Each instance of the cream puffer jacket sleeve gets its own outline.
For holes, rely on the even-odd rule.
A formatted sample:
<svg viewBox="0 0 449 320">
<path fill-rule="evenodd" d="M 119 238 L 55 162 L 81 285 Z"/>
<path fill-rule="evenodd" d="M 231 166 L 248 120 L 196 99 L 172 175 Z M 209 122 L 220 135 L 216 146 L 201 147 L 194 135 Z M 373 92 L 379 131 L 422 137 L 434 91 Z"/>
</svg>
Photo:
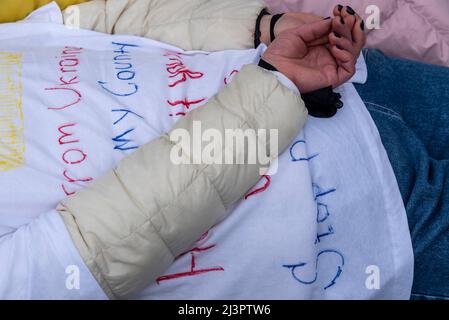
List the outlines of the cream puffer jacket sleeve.
<svg viewBox="0 0 449 320">
<path fill-rule="evenodd" d="M 186 50 L 195 50 L 216 51 L 228 49 L 240 49 L 253 47 L 253 36 L 257 17 L 265 5 L 263 0 L 112 0 L 95 0 L 75 6 L 81 28 L 112 34 L 124 34 L 135 35 L 149 38 L 177 46 Z M 73 19 L 75 10 L 73 5 L 64 11 L 65 23 L 78 23 Z"/>
<path fill-rule="evenodd" d="M 253 164 L 217 165 L 174 164 L 169 158 L 172 148 L 191 159 L 192 155 L 179 144 L 172 142 L 167 134 L 145 145 L 119 163 L 118 167 L 61 203 L 58 209 L 81 256 L 109 298 L 128 298 L 147 286 L 169 266 L 177 256 L 188 250 L 201 235 L 224 218 L 229 207 L 246 193 L 260 178 L 261 165 Z M 270 72 L 253 65 L 246 65 L 235 77 L 231 84 L 201 107 L 193 111 L 176 123 L 173 129 L 184 128 L 192 135 L 194 121 L 201 121 L 202 129 L 215 128 L 224 136 L 225 129 L 277 129 L 279 137 L 279 152 L 286 148 L 305 122 L 307 111 L 299 95 L 288 89 Z M 243 155 L 246 160 L 247 150 L 237 147 L 234 151 L 234 158 Z M 271 159 L 279 154 L 270 154 Z"/>
</svg>

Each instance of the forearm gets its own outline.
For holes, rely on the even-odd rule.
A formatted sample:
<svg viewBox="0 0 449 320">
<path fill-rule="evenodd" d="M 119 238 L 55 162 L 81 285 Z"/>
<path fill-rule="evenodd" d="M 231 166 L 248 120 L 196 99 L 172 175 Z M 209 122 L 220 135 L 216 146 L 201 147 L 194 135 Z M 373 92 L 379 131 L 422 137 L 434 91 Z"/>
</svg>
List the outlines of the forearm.
<svg viewBox="0 0 449 320">
<path fill-rule="evenodd" d="M 183 0 L 141 0 L 137 1 L 125 0 L 94 0 L 76 6 L 80 18 L 79 23 L 81 28 L 106 33 L 135 35 L 149 38 L 174 45 L 186 50 L 195 50 L 216 51 L 232 49 L 248 49 L 254 46 L 257 18 L 265 7 L 265 0 L 210 0 L 205 2 L 200 0 L 187 1 Z M 276 25 L 274 29 L 275 36 L 285 30 L 322 19 L 322 17 L 311 14 L 298 12 L 289 12 L 284 15 Z M 270 31 L 271 14 L 262 17 L 259 28 L 261 33 L 260 42 L 267 45 L 271 44 Z M 66 23 L 72 23 L 71 15 L 75 12 L 71 9 L 63 12 Z"/>
<path fill-rule="evenodd" d="M 117 168 L 61 203 L 58 209 L 83 259 L 105 292 L 110 298 L 123 298 L 131 296 L 150 283 L 166 269 L 178 255 L 187 250 L 204 232 L 224 218 L 230 206 L 244 195 L 260 178 L 261 164 L 232 164 L 196 165 L 189 150 L 184 150 L 182 146 L 172 141 L 165 135 L 142 147 L 119 164 Z M 253 65 L 247 65 L 239 72 L 228 86 L 205 105 L 191 112 L 177 123 L 173 129 L 184 129 L 193 137 L 193 121 L 200 121 L 204 131 L 209 128 L 219 131 L 224 137 L 226 129 L 273 129 L 278 131 L 278 151 L 282 152 L 304 124 L 307 112 L 299 96 L 282 85 L 273 74 Z M 173 149 L 189 159 L 191 164 L 174 164 L 169 156 Z M 248 149 L 236 148 L 233 152 L 233 159 L 248 159 Z M 265 141 L 262 150 L 267 150 L 269 141 Z M 222 145 L 222 155 L 228 150 Z M 268 155 L 272 158 L 277 157 L 277 153 Z"/>
<path fill-rule="evenodd" d="M 247 49 L 253 47 L 254 40 L 255 22 L 258 15 L 265 5 L 263 0 L 211 0 L 207 1 L 199 0 L 141 0 L 137 1 L 125 0 L 95 0 L 77 6 L 80 19 L 80 27 L 106 33 L 137 35 L 177 46 L 185 50 L 194 50 L 217 51 L 232 49 Z M 64 13 L 65 19 L 70 22 L 71 9 Z"/>
</svg>

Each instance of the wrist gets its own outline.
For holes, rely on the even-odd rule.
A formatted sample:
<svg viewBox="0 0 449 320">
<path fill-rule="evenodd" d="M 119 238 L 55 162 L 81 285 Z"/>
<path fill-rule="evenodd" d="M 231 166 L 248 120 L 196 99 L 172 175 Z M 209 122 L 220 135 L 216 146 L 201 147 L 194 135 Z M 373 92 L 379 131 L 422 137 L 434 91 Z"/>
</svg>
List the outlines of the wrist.
<svg viewBox="0 0 449 320">
<path fill-rule="evenodd" d="M 294 82 L 293 75 L 284 67 L 284 63 L 282 63 L 282 59 L 275 56 L 275 55 L 264 53 L 261 58 L 264 62 L 276 70 L 270 69 L 273 71 L 277 71 L 281 73 L 288 78 L 293 82 Z"/>
<path fill-rule="evenodd" d="M 261 58 L 258 64 L 258 66 L 264 69 L 271 71 L 279 72 L 279 70 L 275 67 L 266 61 L 262 58 Z"/>
<path fill-rule="evenodd" d="M 266 15 L 262 17 L 260 25 L 260 42 L 266 44 L 267 46 L 271 43 L 270 38 L 270 24 L 272 16 L 273 15 Z"/>
</svg>

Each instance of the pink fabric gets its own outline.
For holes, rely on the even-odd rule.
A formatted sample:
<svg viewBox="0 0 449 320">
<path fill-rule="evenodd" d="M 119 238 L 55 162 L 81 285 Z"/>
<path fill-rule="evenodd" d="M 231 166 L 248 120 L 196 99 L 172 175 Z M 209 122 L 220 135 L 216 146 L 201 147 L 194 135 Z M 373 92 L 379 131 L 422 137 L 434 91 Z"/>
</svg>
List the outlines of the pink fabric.
<svg viewBox="0 0 449 320">
<path fill-rule="evenodd" d="M 339 3 L 343 5 L 349 5 L 366 19 L 370 15 L 364 12 L 371 5 L 376 5 L 380 10 L 380 29 L 367 29 L 367 47 L 380 49 L 386 53 L 404 58 L 442 65 L 449 66 L 449 0 L 346 0 Z M 273 12 L 300 11 L 309 12 L 324 16 L 329 16 L 338 1 L 333 0 L 265 0 Z"/>
</svg>

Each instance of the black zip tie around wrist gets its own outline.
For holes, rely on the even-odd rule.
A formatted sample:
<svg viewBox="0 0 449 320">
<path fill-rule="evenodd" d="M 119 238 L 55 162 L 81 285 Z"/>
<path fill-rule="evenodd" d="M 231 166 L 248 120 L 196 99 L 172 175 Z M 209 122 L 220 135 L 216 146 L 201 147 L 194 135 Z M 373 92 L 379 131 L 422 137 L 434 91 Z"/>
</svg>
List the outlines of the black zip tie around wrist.
<svg viewBox="0 0 449 320">
<path fill-rule="evenodd" d="M 258 17 L 257 17 L 255 29 L 254 40 L 254 48 L 256 48 L 260 45 L 261 41 L 260 42 L 261 32 L 260 28 L 262 17 L 266 15 L 269 15 L 269 13 L 265 7 L 260 13 Z"/>
<path fill-rule="evenodd" d="M 270 71 L 274 71 L 278 72 L 278 69 L 272 65 L 261 58 L 258 64 L 258 66 L 265 69 Z"/>
<path fill-rule="evenodd" d="M 270 24 L 270 40 L 272 43 L 275 39 L 275 26 L 278 21 L 284 14 L 284 13 L 280 14 L 277 14 L 272 17 Z"/>
</svg>

